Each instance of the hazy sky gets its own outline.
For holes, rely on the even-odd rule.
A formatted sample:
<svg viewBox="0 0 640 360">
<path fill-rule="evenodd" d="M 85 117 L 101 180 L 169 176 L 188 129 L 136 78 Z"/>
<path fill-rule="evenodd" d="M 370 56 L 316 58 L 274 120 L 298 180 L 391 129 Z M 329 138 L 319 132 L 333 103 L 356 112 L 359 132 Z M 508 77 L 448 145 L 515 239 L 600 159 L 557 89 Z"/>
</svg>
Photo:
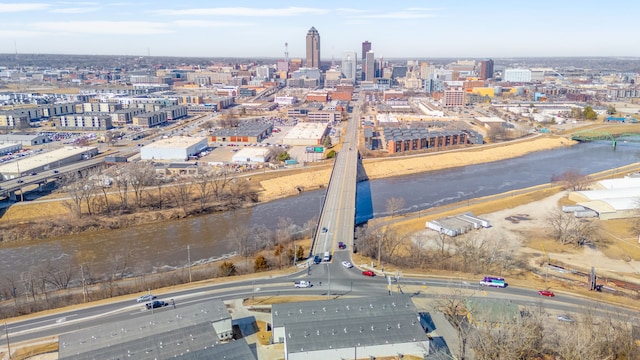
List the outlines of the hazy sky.
<svg viewBox="0 0 640 360">
<path fill-rule="evenodd" d="M 640 4 L 633 0 L 440 0 L 298 1 L 256 0 L 232 1 L 156 0 L 120 2 L 116 1 L 69 1 L 9 2 L 0 0 L 0 53 L 40 53 L 128 55 L 230 57 L 284 57 L 286 42 L 290 58 L 305 57 L 305 35 L 313 25 L 321 36 L 321 56 L 323 60 L 339 59 L 344 50 L 356 51 L 359 58 L 363 41 L 370 40 L 375 56 L 416 58 L 435 57 L 452 57 L 465 58 L 539 56 L 640 56 L 640 37 L 635 25 Z"/>
</svg>

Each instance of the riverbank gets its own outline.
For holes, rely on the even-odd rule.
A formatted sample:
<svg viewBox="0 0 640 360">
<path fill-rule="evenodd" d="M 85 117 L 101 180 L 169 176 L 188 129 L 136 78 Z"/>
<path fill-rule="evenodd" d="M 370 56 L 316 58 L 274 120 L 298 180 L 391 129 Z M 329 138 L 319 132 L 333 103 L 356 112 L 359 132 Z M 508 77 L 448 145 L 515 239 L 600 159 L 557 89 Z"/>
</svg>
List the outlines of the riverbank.
<svg viewBox="0 0 640 360">
<path fill-rule="evenodd" d="M 567 138 L 556 136 L 538 136 L 505 143 L 476 147 L 460 150 L 417 155 L 406 157 L 398 157 L 378 159 L 365 159 L 363 163 L 368 179 L 378 179 L 387 177 L 400 176 L 496 161 L 522 156 L 533 152 L 549 150 L 576 144 L 577 143 Z M 311 191 L 323 188 L 328 185 L 332 169 L 331 164 L 322 165 L 283 172 L 275 171 L 245 175 L 247 179 L 258 194 L 258 202 L 261 203 L 296 195 L 304 191 Z M 23 224 L 30 227 L 29 222 L 36 221 L 40 219 L 63 219 L 71 215 L 68 207 L 54 195 L 50 195 L 31 202 L 17 203 L 8 208 L 0 219 L 0 224 Z M 144 221 L 155 216 L 136 216 L 126 225 L 135 225 L 135 221 Z M 166 221 L 161 218 L 155 218 L 155 220 Z"/>
<path fill-rule="evenodd" d="M 526 155 L 533 152 L 549 150 L 574 145 L 578 143 L 565 137 L 549 135 L 516 140 L 512 142 L 437 153 L 423 154 L 407 157 L 398 157 L 378 159 L 364 159 L 363 165 L 368 178 L 373 179 L 407 175 L 471 165 L 498 161 Z M 322 169 L 308 171 L 261 180 L 258 175 L 255 180 L 259 190 L 260 201 L 269 201 L 298 194 L 300 190 L 315 190 L 327 186 L 331 173 L 331 168 L 327 167 Z"/>
</svg>

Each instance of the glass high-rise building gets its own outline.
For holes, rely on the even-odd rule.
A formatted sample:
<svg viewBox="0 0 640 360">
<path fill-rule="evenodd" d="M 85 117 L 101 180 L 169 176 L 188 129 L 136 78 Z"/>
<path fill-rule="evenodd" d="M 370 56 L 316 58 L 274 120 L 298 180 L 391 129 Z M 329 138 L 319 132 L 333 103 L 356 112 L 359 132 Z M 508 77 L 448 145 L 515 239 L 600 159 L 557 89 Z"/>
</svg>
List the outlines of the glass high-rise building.
<svg viewBox="0 0 640 360">
<path fill-rule="evenodd" d="M 320 36 L 317 30 L 313 26 L 308 32 L 306 36 L 306 68 L 320 68 Z"/>
<path fill-rule="evenodd" d="M 343 73 L 344 77 L 350 80 L 354 83 L 356 82 L 357 72 L 357 63 L 356 56 L 357 56 L 355 51 L 344 51 L 343 53 L 341 65 L 342 75 Z"/>
</svg>

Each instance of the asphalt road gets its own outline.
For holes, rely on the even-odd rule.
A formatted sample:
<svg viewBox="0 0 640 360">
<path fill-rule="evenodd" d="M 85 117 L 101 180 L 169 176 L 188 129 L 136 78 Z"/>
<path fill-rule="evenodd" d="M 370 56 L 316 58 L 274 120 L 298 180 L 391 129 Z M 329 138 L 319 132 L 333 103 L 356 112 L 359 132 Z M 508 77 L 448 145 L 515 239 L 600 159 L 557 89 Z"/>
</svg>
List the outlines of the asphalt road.
<svg viewBox="0 0 640 360">
<path fill-rule="evenodd" d="M 315 295 L 330 298 L 345 296 L 394 296 L 401 292 L 420 298 L 438 298 L 457 290 L 469 296 L 483 297 L 506 301 L 532 308 L 540 306 L 545 309 L 566 312 L 571 312 L 588 309 L 598 315 L 616 317 L 622 319 L 637 316 L 637 312 L 566 294 L 556 292 L 556 297 L 548 298 L 538 295 L 536 290 L 510 287 L 504 289 L 480 288 L 477 282 L 456 281 L 426 278 L 401 278 L 396 282 L 394 275 L 369 277 L 361 275 L 361 269 L 355 268 L 347 269 L 340 265 L 318 264 L 301 270 L 294 274 L 276 278 L 261 278 L 210 285 L 158 295 L 158 300 L 174 300 L 177 307 L 206 301 L 216 297 L 225 300 L 262 296 Z M 153 316 L 155 311 L 171 311 L 171 306 L 154 311 L 146 310 L 144 304 L 136 302 L 137 295 L 132 295 L 130 299 L 32 318 L 25 320 L 7 323 L 7 332 L 12 343 L 26 341 L 59 334 L 87 329 L 104 323 L 135 318 L 146 319 Z M 293 281 L 301 279 L 309 280 L 313 286 L 309 288 L 294 288 Z"/>
</svg>

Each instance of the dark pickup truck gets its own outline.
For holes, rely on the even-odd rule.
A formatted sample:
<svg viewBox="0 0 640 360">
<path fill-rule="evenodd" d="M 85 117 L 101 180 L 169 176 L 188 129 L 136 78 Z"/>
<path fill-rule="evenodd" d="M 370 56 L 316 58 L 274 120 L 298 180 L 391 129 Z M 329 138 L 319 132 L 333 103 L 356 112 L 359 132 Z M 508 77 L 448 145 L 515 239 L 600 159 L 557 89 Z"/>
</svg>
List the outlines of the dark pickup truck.
<svg viewBox="0 0 640 360">
<path fill-rule="evenodd" d="M 160 301 L 158 300 L 145 304 L 146 308 L 150 310 L 152 309 L 164 307 L 168 305 L 169 304 L 164 301 Z"/>
</svg>

